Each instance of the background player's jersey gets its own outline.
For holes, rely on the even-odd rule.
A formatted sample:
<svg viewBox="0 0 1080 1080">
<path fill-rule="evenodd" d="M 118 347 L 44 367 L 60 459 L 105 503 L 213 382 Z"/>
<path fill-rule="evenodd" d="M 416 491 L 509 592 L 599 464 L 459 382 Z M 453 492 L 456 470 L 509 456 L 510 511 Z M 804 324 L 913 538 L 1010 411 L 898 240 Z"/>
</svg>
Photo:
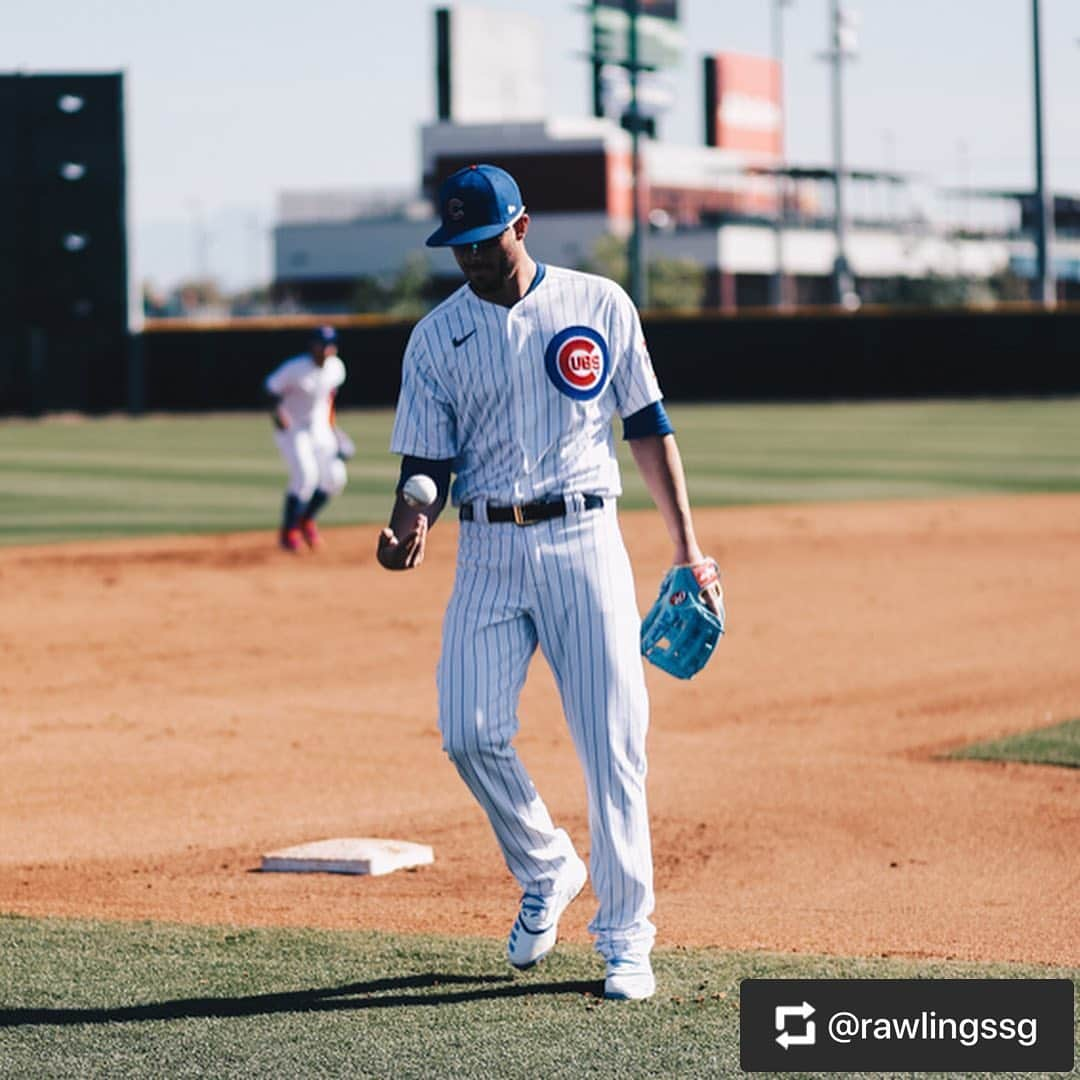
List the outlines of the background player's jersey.
<svg viewBox="0 0 1080 1080">
<path fill-rule="evenodd" d="M 453 503 L 484 499 L 506 504 L 534 501 L 572 491 L 617 496 L 622 488 L 614 450 L 613 415 L 626 417 L 661 399 L 636 309 L 624 291 L 609 279 L 561 268 L 540 266 L 531 291 L 510 309 L 478 298 L 466 284 L 415 325 L 404 355 L 401 392 L 391 442 L 392 452 L 434 459 L 454 459 Z"/>
<path fill-rule="evenodd" d="M 265 384 L 269 391 L 282 399 L 283 408 L 296 428 L 330 428 L 331 414 L 330 406 L 335 390 L 344 383 L 346 375 L 344 362 L 336 355 L 326 357 L 321 367 L 306 353 L 286 361 L 267 377 Z"/>
</svg>

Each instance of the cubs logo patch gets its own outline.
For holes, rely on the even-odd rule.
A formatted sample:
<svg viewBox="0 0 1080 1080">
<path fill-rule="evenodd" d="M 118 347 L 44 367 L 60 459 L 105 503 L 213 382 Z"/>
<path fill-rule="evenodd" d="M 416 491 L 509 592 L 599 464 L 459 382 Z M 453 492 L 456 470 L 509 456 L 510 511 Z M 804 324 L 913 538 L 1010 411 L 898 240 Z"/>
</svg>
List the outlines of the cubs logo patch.
<svg viewBox="0 0 1080 1080">
<path fill-rule="evenodd" d="M 687 600 L 687 593 L 682 590 L 678 590 L 671 595 L 670 600 L 670 604 L 673 606 L 680 606 Z"/>
<path fill-rule="evenodd" d="M 560 392 L 578 401 L 589 401 L 599 396 L 606 384 L 610 364 L 607 344 L 602 335 L 594 329 L 583 326 L 573 326 L 561 331 L 552 338 L 545 351 L 545 367 L 549 379 Z"/>
<path fill-rule="evenodd" d="M 447 210 L 447 215 L 451 220 L 458 221 L 464 217 L 465 211 L 465 207 L 464 202 L 459 198 L 455 197 L 448 200 L 446 208 Z"/>
</svg>

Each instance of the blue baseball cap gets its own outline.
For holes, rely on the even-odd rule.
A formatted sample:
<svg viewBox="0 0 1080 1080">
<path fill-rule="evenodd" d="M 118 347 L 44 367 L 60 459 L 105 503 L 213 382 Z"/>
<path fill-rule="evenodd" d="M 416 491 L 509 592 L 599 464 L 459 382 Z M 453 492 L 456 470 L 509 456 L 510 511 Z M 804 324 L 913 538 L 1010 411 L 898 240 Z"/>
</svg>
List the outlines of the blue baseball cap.
<svg viewBox="0 0 1080 1080">
<path fill-rule="evenodd" d="M 308 340 L 312 342 L 317 342 L 326 345 L 337 343 L 337 334 L 333 326 L 325 325 L 313 329 Z"/>
<path fill-rule="evenodd" d="M 492 239 L 500 234 L 525 212 L 520 191 L 514 178 L 504 170 L 491 164 L 472 164 L 453 174 L 444 181 L 439 190 L 438 203 L 443 223 L 426 241 L 427 246 L 433 247 L 466 245 Z"/>
</svg>

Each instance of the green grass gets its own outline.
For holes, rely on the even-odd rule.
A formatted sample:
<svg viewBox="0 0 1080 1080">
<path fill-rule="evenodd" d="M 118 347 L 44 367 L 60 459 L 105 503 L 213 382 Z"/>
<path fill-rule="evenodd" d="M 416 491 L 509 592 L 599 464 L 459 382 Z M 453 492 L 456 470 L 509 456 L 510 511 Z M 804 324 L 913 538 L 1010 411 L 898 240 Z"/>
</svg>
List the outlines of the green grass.
<svg viewBox="0 0 1080 1080">
<path fill-rule="evenodd" d="M 1057 725 L 963 748 L 954 752 L 950 756 L 959 758 L 1044 764 L 1080 768 L 1080 719 L 1073 719 Z"/>
<path fill-rule="evenodd" d="M 602 963 L 587 947 L 564 947 L 532 974 L 515 975 L 504 965 L 500 942 L 302 930 L 249 930 L 0 917 L 0 954 L 4 959 L 0 1005 L 0 1077 L 342 1077 L 447 1078 L 714 1077 L 738 1075 L 738 985 L 744 977 L 855 978 L 958 977 L 1080 977 L 1080 971 L 1032 966 L 845 959 L 681 949 L 656 951 L 659 994 L 647 1003 L 611 1003 L 600 1000 Z"/>
<path fill-rule="evenodd" d="M 908 498 L 986 493 L 1080 491 L 1080 399 L 811 405 L 675 405 L 671 407 L 695 505 Z M 120 535 L 215 532 L 274 528 L 284 485 L 284 473 L 263 414 L 129 417 L 0 421 L 0 544 L 35 543 Z M 346 492 L 326 511 L 326 524 L 385 521 L 399 463 L 388 451 L 391 410 L 345 412 L 341 422 L 359 444 Z M 651 504 L 620 439 L 627 509 Z"/>
</svg>

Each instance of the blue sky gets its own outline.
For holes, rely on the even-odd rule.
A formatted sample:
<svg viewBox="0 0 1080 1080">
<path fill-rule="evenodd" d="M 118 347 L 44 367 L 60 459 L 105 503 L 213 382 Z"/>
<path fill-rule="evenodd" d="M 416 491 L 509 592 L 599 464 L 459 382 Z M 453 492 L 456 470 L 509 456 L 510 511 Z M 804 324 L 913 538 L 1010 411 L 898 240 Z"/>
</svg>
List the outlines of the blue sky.
<svg viewBox="0 0 1080 1080">
<path fill-rule="evenodd" d="M 432 0 L 192 0 L 38 0 L 7 4 L 0 16 L 0 71 L 124 70 L 127 76 L 128 144 L 136 272 L 164 287 L 204 266 L 231 288 L 269 274 L 268 228 L 281 189 L 415 185 L 418 169 L 418 125 L 434 117 Z M 913 172 L 939 182 L 1021 187 L 1033 185 L 1030 0 L 849 0 L 860 19 L 859 56 L 846 75 L 846 154 L 851 165 Z M 672 75 L 680 100 L 663 122 L 664 138 L 687 144 L 701 141 L 701 56 L 722 50 L 769 54 L 773 0 L 679 0 L 687 45 L 683 66 Z M 794 0 L 784 14 L 789 157 L 800 164 L 825 164 L 831 159 L 828 67 L 816 57 L 827 45 L 829 0 Z M 1077 0 L 1042 0 L 1044 79 L 1049 180 L 1056 189 L 1080 195 L 1080 7 Z M 564 115 L 588 114 L 589 74 L 584 59 L 587 21 L 580 4 L 554 0 L 474 0 L 474 6 L 524 11 L 542 18 L 549 112 Z"/>
</svg>

